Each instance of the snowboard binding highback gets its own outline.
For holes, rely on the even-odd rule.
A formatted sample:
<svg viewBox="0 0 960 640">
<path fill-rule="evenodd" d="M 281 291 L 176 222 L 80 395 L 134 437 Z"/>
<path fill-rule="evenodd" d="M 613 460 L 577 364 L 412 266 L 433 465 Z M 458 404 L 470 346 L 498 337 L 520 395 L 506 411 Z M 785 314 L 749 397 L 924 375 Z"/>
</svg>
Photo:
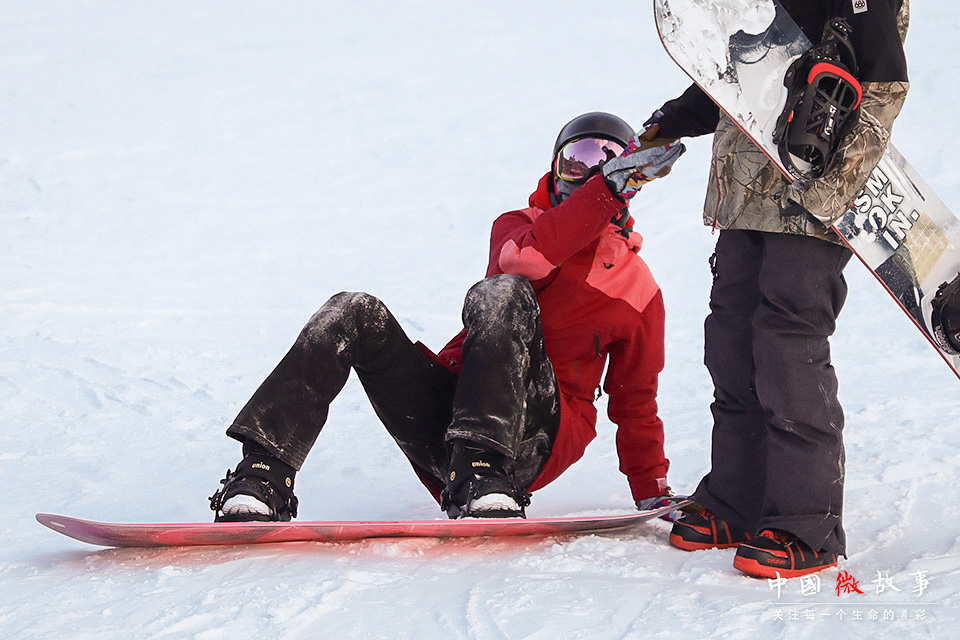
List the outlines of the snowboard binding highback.
<svg viewBox="0 0 960 640">
<path fill-rule="evenodd" d="M 209 498 L 211 510 L 215 512 L 215 522 L 276 521 L 286 522 L 297 516 L 298 501 L 293 492 L 295 469 L 271 457 L 258 455 L 246 455 L 234 471 L 227 470 L 226 477 L 219 482 L 224 486 Z M 259 506 L 265 510 L 252 509 L 251 505 Z M 252 503 L 244 502 L 253 499 Z"/>
<path fill-rule="evenodd" d="M 786 106 L 777 123 L 774 138 L 782 162 L 795 179 L 809 180 L 821 177 L 830 167 L 841 141 L 858 121 L 862 87 L 857 79 L 858 69 L 856 57 L 849 39 L 852 31 L 844 19 L 834 19 L 827 25 L 821 44 L 812 48 L 791 64 L 784 78 L 784 84 L 788 90 Z"/>
<path fill-rule="evenodd" d="M 445 489 L 441 492 L 441 507 L 451 519 L 470 517 L 497 518 L 526 517 L 524 508 L 530 504 L 530 494 L 517 484 L 512 474 L 505 471 L 505 456 L 470 443 L 458 440 L 451 446 L 450 468 Z"/>
</svg>

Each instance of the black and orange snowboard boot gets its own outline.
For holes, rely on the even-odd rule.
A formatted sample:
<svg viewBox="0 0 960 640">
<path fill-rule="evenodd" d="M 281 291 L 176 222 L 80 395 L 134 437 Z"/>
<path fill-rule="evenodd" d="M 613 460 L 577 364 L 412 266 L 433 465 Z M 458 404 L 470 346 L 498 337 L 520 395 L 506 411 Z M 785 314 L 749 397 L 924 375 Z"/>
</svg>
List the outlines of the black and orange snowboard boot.
<svg viewBox="0 0 960 640">
<path fill-rule="evenodd" d="M 790 533 L 774 530 L 763 530 L 752 540 L 739 546 L 733 563 L 735 568 L 751 576 L 765 578 L 792 578 L 806 575 L 837 565 L 837 555 L 823 550 L 816 551 Z"/>
<path fill-rule="evenodd" d="M 751 538 L 748 532 L 738 530 L 706 509 L 701 507 L 698 511 L 684 513 L 674 524 L 669 539 L 672 546 L 689 551 L 718 548 L 722 549 L 736 547 Z"/>
</svg>

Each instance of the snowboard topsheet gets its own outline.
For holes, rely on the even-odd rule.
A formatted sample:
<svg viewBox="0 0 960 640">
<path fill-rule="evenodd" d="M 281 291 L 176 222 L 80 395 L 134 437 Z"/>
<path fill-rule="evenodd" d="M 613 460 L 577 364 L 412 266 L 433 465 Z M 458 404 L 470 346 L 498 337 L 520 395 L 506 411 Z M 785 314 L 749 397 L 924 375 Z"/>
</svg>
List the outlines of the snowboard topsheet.
<svg viewBox="0 0 960 640">
<path fill-rule="evenodd" d="M 812 46 L 810 42 L 776 0 L 654 0 L 655 20 L 665 51 L 718 106 L 751 138 L 789 180 L 789 173 L 781 161 L 773 136 L 776 123 L 785 106 L 788 93 L 782 82 L 789 65 Z M 931 302 L 941 284 L 952 280 L 960 271 L 960 222 L 891 143 L 887 145 L 886 153 L 845 215 L 832 227 L 885 288 L 959 378 L 960 357 L 942 351 L 932 336 Z"/>
<path fill-rule="evenodd" d="M 288 542 L 339 542 L 378 538 L 394 538 L 415 537 L 440 538 L 531 536 L 609 532 L 624 530 L 687 505 L 690 501 L 681 501 L 668 507 L 622 515 L 531 519 L 503 518 L 414 521 L 347 521 L 137 524 L 96 522 L 65 516 L 41 513 L 36 515 L 37 521 L 54 531 L 83 542 L 107 547 L 150 547 L 258 544 Z"/>
</svg>

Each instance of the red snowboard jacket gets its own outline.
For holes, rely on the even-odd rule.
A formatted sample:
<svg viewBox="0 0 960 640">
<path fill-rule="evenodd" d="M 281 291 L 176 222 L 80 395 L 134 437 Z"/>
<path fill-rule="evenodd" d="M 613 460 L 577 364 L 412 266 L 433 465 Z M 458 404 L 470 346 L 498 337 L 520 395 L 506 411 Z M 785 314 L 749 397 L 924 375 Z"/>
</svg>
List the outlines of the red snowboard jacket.
<svg viewBox="0 0 960 640">
<path fill-rule="evenodd" d="M 634 500 L 663 494 L 669 464 L 663 449 L 663 425 L 657 414 L 657 380 L 664 363 L 664 311 L 661 293 L 646 263 L 637 255 L 643 239 L 635 232 L 626 237 L 610 221 L 624 206 L 598 175 L 577 190 L 564 202 L 554 208 L 550 201 L 547 174 L 529 200 L 529 208 L 503 214 L 493 223 L 487 277 L 504 273 L 525 276 L 537 292 L 546 350 L 557 376 L 561 402 L 560 427 L 550 458 L 528 489 L 534 491 L 551 482 L 582 456 L 587 445 L 596 435 L 597 412 L 593 402 L 599 397 L 601 377 L 609 359 L 603 390 L 608 394 L 608 416 L 618 427 L 616 440 L 621 470 L 627 477 Z M 461 367 L 461 347 L 465 335 L 463 331 L 439 352 L 438 361 L 456 372 Z"/>
</svg>

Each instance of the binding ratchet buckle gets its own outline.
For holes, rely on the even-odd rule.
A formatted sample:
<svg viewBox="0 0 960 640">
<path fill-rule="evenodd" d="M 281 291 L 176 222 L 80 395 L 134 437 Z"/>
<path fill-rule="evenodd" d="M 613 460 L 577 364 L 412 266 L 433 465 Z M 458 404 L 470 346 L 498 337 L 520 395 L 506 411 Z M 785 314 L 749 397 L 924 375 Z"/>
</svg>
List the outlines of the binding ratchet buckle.
<svg viewBox="0 0 960 640">
<path fill-rule="evenodd" d="M 842 20 L 834 20 L 827 27 L 822 44 L 809 50 L 792 64 L 785 75 L 784 84 L 788 90 L 787 104 L 777 123 L 774 135 L 781 161 L 794 178 L 804 180 L 820 178 L 829 168 L 841 141 L 857 122 L 863 93 L 862 86 L 855 76 L 857 72 L 856 59 L 849 41 L 850 27 Z"/>
</svg>

